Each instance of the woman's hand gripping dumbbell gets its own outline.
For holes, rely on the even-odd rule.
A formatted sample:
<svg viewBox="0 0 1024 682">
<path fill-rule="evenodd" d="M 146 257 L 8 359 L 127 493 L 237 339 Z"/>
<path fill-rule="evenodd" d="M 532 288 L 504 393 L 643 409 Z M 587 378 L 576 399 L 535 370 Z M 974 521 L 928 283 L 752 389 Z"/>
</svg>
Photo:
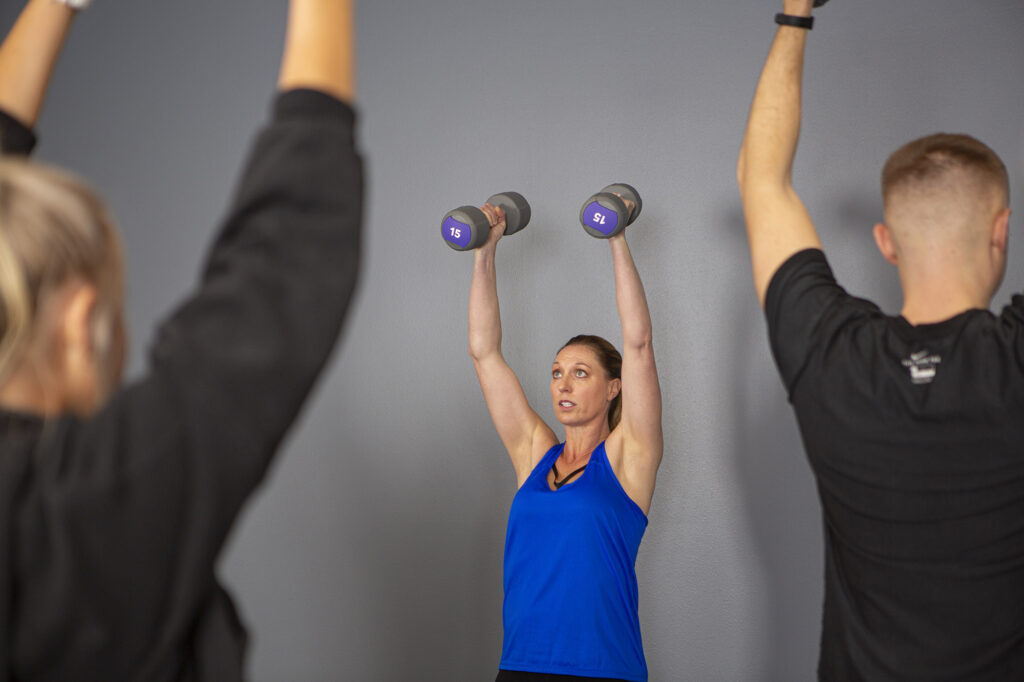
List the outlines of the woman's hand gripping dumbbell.
<svg viewBox="0 0 1024 682">
<path fill-rule="evenodd" d="M 587 233 L 597 238 L 608 239 L 622 232 L 628 225 L 632 224 L 640 213 L 642 208 L 642 201 L 636 189 L 625 183 L 617 183 L 608 186 L 586 200 L 580 212 L 580 221 Z"/>
<path fill-rule="evenodd" d="M 505 225 L 504 235 L 511 235 L 525 228 L 531 219 L 530 205 L 520 193 L 509 191 L 490 196 L 483 207 L 463 206 L 449 211 L 443 218 L 441 228 L 442 237 L 451 248 L 460 251 L 470 251 L 483 246 L 488 240 L 491 229 L 504 219 Z"/>
</svg>

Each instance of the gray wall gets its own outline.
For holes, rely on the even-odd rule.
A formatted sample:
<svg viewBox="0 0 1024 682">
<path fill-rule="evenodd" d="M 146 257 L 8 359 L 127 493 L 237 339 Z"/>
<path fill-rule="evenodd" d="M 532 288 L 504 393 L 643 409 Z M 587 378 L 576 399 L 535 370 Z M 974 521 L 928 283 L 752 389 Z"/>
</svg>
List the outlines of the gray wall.
<svg viewBox="0 0 1024 682">
<path fill-rule="evenodd" d="M 261 493 L 246 511 L 221 567 L 254 637 L 250 665 L 253 680 L 492 680 L 500 651 L 501 565 L 505 520 L 516 482 L 489 419 L 465 349 L 466 306 L 472 256 L 453 253 L 439 241 L 438 219 L 448 209 L 508 188 L 523 192 L 534 205 L 532 226 L 500 247 L 499 271 L 506 354 L 537 410 L 549 416 L 546 372 L 556 347 L 576 332 L 592 331 L 620 341 L 607 245 L 586 237 L 575 219 L 581 201 L 608 182 L 627 181 L 640 189 L 646 208 L 628 236 L 650 297 L 665 403 L 666 454 L 638 564 L 645 645 L 652 680 L 807 680 L 813 676 L 820 616 L 822 551 L 818 506 L 790 411 L 773 368 L 752 287 L 733 166 L 755 82 L 773 34 L 775 3 L 581 0 L 361 2 L 359 20 L 361 138 L 371 171 L 364 278 L 342 347 Z M 108 196 L 124 228 L 130 264 L 133 371 L 140 371 L 152 326 L 191 285 L 255 125 L 264 118 L 281 45 L 285 2 L 100 2 L 78 23 L 42 123 L 42 157 L 85 173 Z M 910 138 L 940 130 L 973 132 L 1002 153 L 1021 197 L 1024 5 L 1018 0 L 835 1 L 823 10 L 810 40 L 804 134 L 795 175 L 842 283 L 893 312 L 901 305 L 895 275 L 875 252 L 868 229 L 879 217 L 878 174 L 889 151 Z M 1010 273 L 996 304 L 1024 285 L 1024 247 L 1013 239 Z M 22 3 L 9 1 L 0 10 L 5 30 Z"/>
</svg>

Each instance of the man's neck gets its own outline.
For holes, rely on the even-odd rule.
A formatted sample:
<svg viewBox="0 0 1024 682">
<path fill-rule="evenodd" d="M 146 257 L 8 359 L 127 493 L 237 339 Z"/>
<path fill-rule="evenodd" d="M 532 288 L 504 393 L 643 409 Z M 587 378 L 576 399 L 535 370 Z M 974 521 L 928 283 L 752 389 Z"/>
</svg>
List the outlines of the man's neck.
<svg viewBox="0 0 1024 682">
<path fill-rule="evenodd" d="M 904 296 L 904 302 L 901 314 L 910 323 L 916 325 L 942 322 L 968 310 L 977 309 L 987 310 L 998 283 L 991 265 L 985 258 L 985 254 L 957 252 L 943 253 L 943 249 L 936 248 L 917 259 L 907 258 L 900 263 L 899 274 Z"/>
<path fill-rule="evenodd" d="M 972 309 L 988 309 L 991 296 L 964 286 L 959 282 L 951 279 L 946 281 L 934 280 L 928 285 L 919 284 L 913 287 L 904 287 L 905 299 L 901 314 L 907 321 L 914 325 L 928 324 L 941 322 Z"/>
</svg>

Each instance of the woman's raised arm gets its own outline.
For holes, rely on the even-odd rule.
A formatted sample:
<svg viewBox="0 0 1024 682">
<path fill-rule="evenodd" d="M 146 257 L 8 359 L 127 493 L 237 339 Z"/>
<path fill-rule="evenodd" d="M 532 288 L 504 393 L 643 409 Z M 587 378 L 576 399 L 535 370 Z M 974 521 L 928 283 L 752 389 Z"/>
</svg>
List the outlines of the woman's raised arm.
<svg viewBox="0 0 1024 682">
<path fill-rule="evenodd" d="M 74 16 L 75 12 L 67 6 L 50 0 L 29 0 L 11 31 L 0 46 L 0 109 L 30 129 L 36 124 L 42 107 L 48 85 Z"/>
<path fill-rule="evenodd" d="M 501 351 L 502 331 L 497 290 L 495 261 L 496 247 L 506 227 L 503 212 L 489 205 L 482 207 L 492 225 L 487 244 L 474 251 L 474 268 L 470 292 L 469 311 L 469 350 L 493 423 L 513 463 L 519 487 L 523 484 L 546 449 L 558 442 L 554 433 L 530 406 L 518 379 L 503 357 Z"/>
<path fill-rule="evenodd" d="M 355 93 L 353 0 L 291 0 L 286 46 L 279 79 L 279 88 L 283 91 L 303 88 L 322 91 L 349 103 L 353 101 Z"/>
<path fill-rule="evenodd" d="M 622 456 L 618 472 L 625 491 L 647 512 L 653 495 L 656 475 L 663 454 L 662 401 L 652 342 L 652 327 L 649 309 L 641 280 L 625 239 L 625 233 L 620 233 L 609 240 L 612 251 L 617 303 L 622 329 L 623 344 L 622 381 L 622 413 L 620 425 L 609 438 Z"/>
</svg>

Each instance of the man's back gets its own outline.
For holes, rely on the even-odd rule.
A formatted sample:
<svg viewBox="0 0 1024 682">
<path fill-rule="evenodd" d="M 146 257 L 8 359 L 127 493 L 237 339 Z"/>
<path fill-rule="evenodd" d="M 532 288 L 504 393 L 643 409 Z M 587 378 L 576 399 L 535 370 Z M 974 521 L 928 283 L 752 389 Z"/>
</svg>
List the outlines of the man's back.
<svg viewBox="0 0 1024 682">
<path fill-rule="evenodd" d="M 821 251 L 808 249 L 785 261 L 771 281 L 765 301 L 772 347 L 796 414 L 822 502 L 826 544 L 826 593 L 819 675 L 823 679 L 1018 679 L 1024 675 L 1024 450 L 1024 344 L 1024 297 L 1016 297 L 998 318 L 985 310 L 970 310 L 935 324 L 913 326 L 904 319 L 885 316 L 872 303 L 849 296 L 836 283 Z"/>
</svg>

